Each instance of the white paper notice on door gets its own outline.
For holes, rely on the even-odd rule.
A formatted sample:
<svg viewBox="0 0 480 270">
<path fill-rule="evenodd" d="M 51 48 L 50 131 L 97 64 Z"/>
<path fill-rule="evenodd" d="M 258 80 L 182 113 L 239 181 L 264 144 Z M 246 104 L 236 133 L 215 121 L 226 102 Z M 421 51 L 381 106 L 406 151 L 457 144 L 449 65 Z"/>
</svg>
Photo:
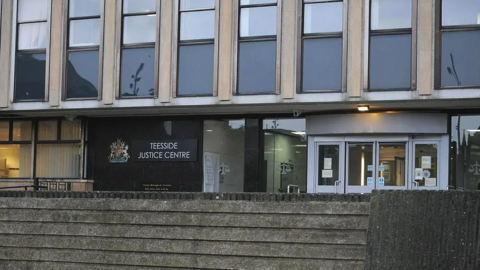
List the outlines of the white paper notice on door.
<svg viewBox="0 0 480 270">
<path fill-rule="evenodd" d="M 433 187 L 437 186 L 436 178 L 425 178 L 425 186 L 428 187 Z"/>
<path fill-rule="evenodd" d="M 324 169 L 327 170 L 331 170 L 332 168 L 332 158 L 324 158 Z"/>
<path fill-rule="evenodd" d="M 422 180 L 423 178 L 423 169 L 421 168 L 415 168 L 415 180 Z"/>
<path fill-rule="evenodd" d="M 421 167 L 424 169 L 430 169 L 431 167 L 431 156 L 422 156 L 421 161 Z"/>
<path fill-rule="evenodd" d="M 322 170 L 322 178 L 333 178 L 333 170 Z"/>
</svg>

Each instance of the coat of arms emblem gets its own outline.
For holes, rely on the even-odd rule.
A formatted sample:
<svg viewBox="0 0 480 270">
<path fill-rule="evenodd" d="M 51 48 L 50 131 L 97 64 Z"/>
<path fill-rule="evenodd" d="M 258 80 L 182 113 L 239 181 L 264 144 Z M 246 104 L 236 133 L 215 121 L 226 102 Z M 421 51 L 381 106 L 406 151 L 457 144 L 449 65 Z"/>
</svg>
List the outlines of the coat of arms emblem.
<svg viewBox="0 0 480 270">
<path fill-rule="evenodd" d="M 111 150 L 110 154 L 108 158 L 110 162 L 111 163 L 126 163 L 130 157 L 127 151 L 128 151 L 128 145 L 125 144 L 121 139 L 117 139 L 117 141 L 112 143 L 110 146 L 110 150 Z"/>
</svg>

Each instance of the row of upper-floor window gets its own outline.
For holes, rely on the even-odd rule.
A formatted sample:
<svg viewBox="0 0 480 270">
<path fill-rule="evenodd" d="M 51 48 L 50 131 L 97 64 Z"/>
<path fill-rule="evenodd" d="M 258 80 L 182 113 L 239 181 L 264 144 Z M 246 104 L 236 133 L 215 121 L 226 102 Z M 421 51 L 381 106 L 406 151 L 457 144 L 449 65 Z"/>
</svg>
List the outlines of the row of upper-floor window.
<svg viewBox="0 0 480 270">
<path fill-rule="evenodd" d="M 371 0 L 366 2 L 367 22 L 365 60 L 365 78 L 367 90 L 406 90 L 415 89 L 416 53 L 416 25 L 419 0 Z M 345 91 L 346 79 L 346 12 L 349 1 L 333 0 L 305 0 L 298 4 L 302 17 L 299 62 L 298 71 L 302 92 L 319 91 Z M 280 11 L 276 0 L 239 0 L 238 48 L 236 68 L 236 94 L 278 93 L 280 46 L 278 40 Z M 213 95 L 217 49 L 218 17 L 218 0 L 179 0 L 177 4 L 179 31 L 177 43 L 176 76 L 176 96 Z M 121 39 L 119 83 L 119 98 L 154 96 L 155 80 L 158 69 L 159 0 L 121 0 Z M 101 79 L 104 0 L 68 0 L 65 75 L 64 99 L 98 99 Z M 480 0 L 441 0 L 441 18 L 438 56 L 439 61 L 439 87 L 480 87 Z M 50 0 L 17 0 L 15 78 L 14 97 L 15 101 L 32 100 L 41 100 L 45 98 L 46 58 L 48 38 Z"/>
</svg>

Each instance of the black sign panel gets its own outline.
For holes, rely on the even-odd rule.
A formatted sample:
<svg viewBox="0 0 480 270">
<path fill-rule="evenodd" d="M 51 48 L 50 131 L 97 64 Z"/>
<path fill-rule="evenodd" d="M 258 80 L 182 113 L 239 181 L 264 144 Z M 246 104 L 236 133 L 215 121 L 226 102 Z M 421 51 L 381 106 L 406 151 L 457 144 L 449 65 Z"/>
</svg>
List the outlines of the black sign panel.
<svg viewBox="0 0 480 270">
<path fill-rule="evenodd" d="M 132 141 L 131 151 L 130 155 L 133 161 L 143 162 L 144 161 L 161 161 L 165 162 L 176 161 L 197 161 L 197 139 L 171 139 L 169 140 L 150 140 Z"/>
</svg>

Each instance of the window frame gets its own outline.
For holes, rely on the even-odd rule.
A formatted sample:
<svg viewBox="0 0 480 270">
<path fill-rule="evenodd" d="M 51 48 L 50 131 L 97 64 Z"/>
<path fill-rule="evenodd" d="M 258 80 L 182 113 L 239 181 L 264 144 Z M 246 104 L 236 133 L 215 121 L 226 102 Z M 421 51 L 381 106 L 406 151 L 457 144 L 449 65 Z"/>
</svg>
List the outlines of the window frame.
<svg viewBox="0 0 480 270">
<path fill-rule="evenodd" d="M 118 2 L 116 20 L 117 27 L 116 28 L 116 43 L 118 44 L 116 48 L 116 75 L 115 100 L 142 99 L 157 99 L 159 95 L 159 72 L 160 40 L 161 5 L 161 0 L 156 0 L 156 12 L 139 12 L 124 14 L 124 0 L 117 0 Z M 154 73 L 153 96 L 122 96 L 121 88 L 122 62 L 123 49 L 141 49 L 144 48 L 154 48 Z M 124 44 L 123 42 L 125 17 L 129 17 L 142 16 L 151 15 L 156 15 L 156 23 L 155 40 L 152 42 L 134 43 Z"/>
<path fill-rule="evenodd" d="M 184 10 L 182 11 L 180 7 L 180 0 L 174 0 L 174 22 L 172 27 L 174 30 L 172 59 L 173 59 L 172 69 L 173 77 L 172 97 L 176 98 L 179 97 L 205 97 L 218 96 L 218 54 L 219 46 L 220 4 L 220 0 L 215 0 L 215 6 L 212 8 L 196 8 Z M 214 48 L 213 71 L 213 88 L 211 94 L 178 94 L 179 76 L 179 56 L 180 46 L 198 45 L 202 45 L 205 44 L 213 44 Z M 180 36 L 181 30 L 181 13 L 198 12 L 203 11 L 214 11 L 214 35 L 213 39 L 199 39 L 182 41 Z"/>
<path fill-rule="evenodd" d="M 283 0 L 276 0 L 276 3 L 240 5 L 241 0 L 234 0 L 234 36 L 233 45 L 234 43 L 233 52 L 233 84 L 232 95 L 235 96 L 269 95 L 281 95 L 281 61 L 282 19 L 282 10 Z M 240 43 L 244 41 L 248 42 L 263 41 L 276 41 L 275 83 L 275 92 L 246 93 L 246 94 L 239 93 L 238 89 L 239 81 L 239 51 Z M 273 6 L 277 7 L 276 28 L 276 35 L 245 37 L 240 37 L 240 16 L 242 8 L 268 7 Z"/>
<path fill-rule="evenodd" d="M 434 23 L 435 30 L 434 43 L 435 54 L 434 63 L 434 89 L 445 90 L 470 89 L 476 89 L 480 88 L 480 83 L 479 85 L 459 86 L 444 86 L 442 87 L 441 83 L 442 75 L 441 77 L 442 51 L 443 48 L 442 43 L 442 39 L 443 33 L 448 32 L 459 32 L 476 31 L 480 31 L 480 24 L 455 25 L 453 26 L 443 26 L 442 18 L 443 14 L 442 10 L 443 0 L 435 0 L 434 3 L 435 22 Z"/>
<path fill-rule="evenodd" d="M 105 20 L 104 16 L 105 12 L 105 0 L 99 0 L 101 3 L 100 14 L 97 16 L 84 16 L 70 17 L 70 4 L 72 0 L 67 0 L 63 7 L 63 14 L 66 14 L 64 21 L 64 26 L 66 30 L 66 33 L 63 40 L 63 46 L 65 50 L 62 63 L 63 67 L 63 82 L 62 101 L 89 100 L 101 100 L 102 94 L 103 65 L 104 36 L 104 30 Z M 99 66 L 98 83 L 98 97 L 82 98 L 68 98 L 68 84 L 68 69 L 67 71 L 68 63 L 68 57 L 70 52 L 84 52 L 87 51 L 98 51 L 99 59 L 98 68 Z M 89 19 L 99 19 L 100 25 L 99 24 L 100 30 L 99 45 L 91 46 L 78 46 L 70 47 L 70 43 L 71 21 L 77 21 L 86 20 Z"/>
<path fill-rule="evenodd" d="M 417 36 L 418 0 L 412 0 L 411 21 L 411 27 L 409 28 L 388 29 L 376 30 L 371 30 L 371 0 L 366 0 L 364 10 L 364 21 L 363 68 L 363 92 L 375 92 L 398 91 L 413 91 L 417 90 Z M 398 88 L 376 89 L 370 89 L 370 39 L 372 36 L 391 35 L 401 35 L 404 34 L 411 34 L 411 51 L 410 74 L 410 88 Z"/>
<path fill-rule="evenodd" d="M 297 2 L 297 9 L 299 13 L 297 17 L 297 31 L 298 35 L 297 39 L 296 68 L 297 72 L 296 76 L 297 84 L 296 91 L 298 94 L 313 93 L 322 93 L 343 92 L 347 92 L 347 70 L 348 48 L 348 11 L 350 4 L 350 0 L 301 0 Z M 303 67 L 304 45 L 304 40 L 310 39 L 337 38 L 342 37 L 342 60 L 341 89 L 321 90 L 311 90 L 303 91 Z M 305 12 L 305 6 L 309 4 L 328 3 L 333 3 L 336 2 L 343 2 L 343 23 L 342 32 L 318 33 L 313 33 L 305 34 L 304 31 L 305 20 L 304 16 Z"/>
</svg>

